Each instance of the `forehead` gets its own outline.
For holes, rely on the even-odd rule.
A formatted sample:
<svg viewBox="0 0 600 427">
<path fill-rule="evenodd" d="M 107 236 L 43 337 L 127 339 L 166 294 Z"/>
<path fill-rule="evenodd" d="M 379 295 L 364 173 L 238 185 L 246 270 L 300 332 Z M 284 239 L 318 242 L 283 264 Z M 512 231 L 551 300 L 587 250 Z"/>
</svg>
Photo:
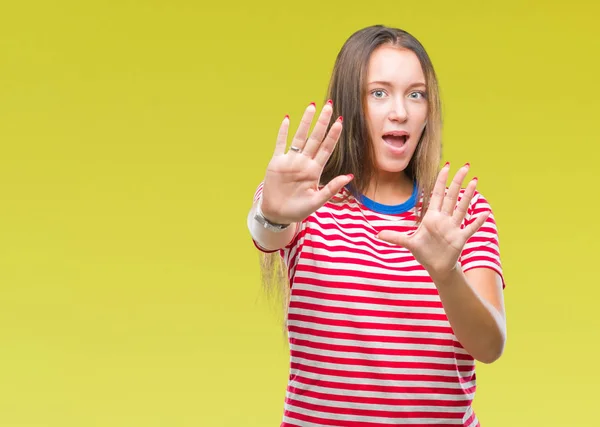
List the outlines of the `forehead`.
<svg viewBox="0 0 600 427">
<path fill-rule="evenodd" d="M 369 60 L 367 71 L 367 76 L 368 82 L 377 81 L 382 81 L 400 84 L 413 84 L 418 82 L 425 83 L 425 77 L 420 63 L 418 58 L 414 52 L 408 49 L 395 47 L 396 46 L 383 45 L 374 50 Z"/>
</svg>

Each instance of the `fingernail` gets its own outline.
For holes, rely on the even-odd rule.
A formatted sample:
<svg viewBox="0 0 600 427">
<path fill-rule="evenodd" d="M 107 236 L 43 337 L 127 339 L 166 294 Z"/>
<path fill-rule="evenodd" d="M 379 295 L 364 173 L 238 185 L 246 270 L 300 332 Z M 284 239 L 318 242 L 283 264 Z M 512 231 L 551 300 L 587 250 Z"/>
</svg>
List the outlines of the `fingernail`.
<svg viewBox="0 0 600 427">
<path fill-rule="evenodd" d="M 331 99 L 330 98 L 327 102 L 328 105 L 332 105 L 333 103 Z"/>
<path fill-rule="evenodd" d="M 287 115 L 283 118 L 285 119 L 289 119 L 289 115 Z"/>
<path fill-rule="evenodd" d="M 312 106 L 316 106 L 317 105 L 313 102 L 312 102 L 308 105 Z"/>
<path fill-rule="evenodd" d="M 351 179 L 355 178 L 354 177 L 354 176 L 355 175 L 351 174 L 346 175 Z"/>
<path fill-rule="evenodd" d="M 343 122 L 343 117 L 341 116 L 339 116 L 338 120 L 341 122 Z"/>
<path fill-rule="evenodd" d="M 474 177 L 473 180 L 477 182 L 478 181 L 478 177 Z"/>
<path fill-rule="evenodd" d="M 447 162 L 446 162 L 444 166 L 445 167 L 449 165 L 451 163 Z"/>
<path fill-rule="evenodd" d="M 470 167 L 470 163 L 468 161 L 467 164 L 466 162 L 464 166 L 469 167 Z"/>
</svg>

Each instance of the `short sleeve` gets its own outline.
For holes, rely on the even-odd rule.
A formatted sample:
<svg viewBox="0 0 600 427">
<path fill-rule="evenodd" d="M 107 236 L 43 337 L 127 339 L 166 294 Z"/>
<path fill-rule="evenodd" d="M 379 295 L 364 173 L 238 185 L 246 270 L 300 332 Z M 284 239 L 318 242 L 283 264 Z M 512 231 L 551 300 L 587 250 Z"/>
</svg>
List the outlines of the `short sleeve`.
<svg viewBox="0 0 600 427">
<path fill-rule="evenodd" d="M 464 225 L 466 227 L 474 221 L 481 215 L 490 212 L 490 214 L 481 227 L 467 241 L 463 249 L 460 260 L 462 267 L 465 272 L 474 268 L 489 268 L 497 272 L 501 276 L 503 289 L 506 286 L 500 256 L 498 229 L 492 209 L 487 200 L 480 193 L 475 192 L 465 218 Z"/>
<path fill-rule="evenodd" d="M 279 250 L 281 255 L 285 258 L 287 258 L 291 255 L 296 253 L 296 246 L 297 246 L 301 236 L 305 233 L 306 223 L 307 222 L 303 222 L 297 229 L 293 239 L 286 247 L 281 250 Z M 264 182 L 261 182 L 258 186 L 254 194 L 253 203 L 255 203 L 259 200 L 262 195 L 263 186 Z M 267 250 L 261 247 L 251 235 L 254 246 L 260 251 L 264 253 L 274 253 L 279 251 L 277 250 Z"/>
</svg>

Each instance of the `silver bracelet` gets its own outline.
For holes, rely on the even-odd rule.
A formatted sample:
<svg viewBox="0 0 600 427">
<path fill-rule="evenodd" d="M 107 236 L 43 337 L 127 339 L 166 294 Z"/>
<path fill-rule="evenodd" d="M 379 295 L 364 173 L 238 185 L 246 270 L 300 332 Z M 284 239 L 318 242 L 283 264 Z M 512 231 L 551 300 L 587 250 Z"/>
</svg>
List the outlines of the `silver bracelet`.
<svg viewBox="0 0 600 427">
<path fill-rule="evenodd" d="M 270 221 L 265 217 L 260 208 L 262 201 L 262 197 L 258 203 L 256 207 L 256 211 L 254 217 L 254 219 L 266 229 L 276 233 L 281 232 L 288 228 L 292 224 L 280 224 L 274 223 Z"/>
</svg>

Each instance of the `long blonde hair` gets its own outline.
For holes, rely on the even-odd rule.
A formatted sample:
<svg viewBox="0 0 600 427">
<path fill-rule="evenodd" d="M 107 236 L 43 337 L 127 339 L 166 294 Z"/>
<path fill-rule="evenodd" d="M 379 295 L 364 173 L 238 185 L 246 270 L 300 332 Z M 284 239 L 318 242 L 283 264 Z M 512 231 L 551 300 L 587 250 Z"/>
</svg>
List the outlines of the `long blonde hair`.
<svg viewBox="0 0 600 427">
<path fill-rule="evenodd" d="M 417 183 L 418 190 L 422 197 L 422 204 L 417 206 L 417 221 L 421 221 L 426 212 L 438 172 L 442 147 L 441 139 L 442 125 L 441 103 L 437 78 L 431 61 L 425 49 L 416 38 L 404 30 L 377 25 L 365 28 L 356 32 L 345 42 L 336 59 L 328 89 L 327 98 L 333 101 L 332 125 L 334 119 L 341 115 L 344 119 L 344 127 L 338 142 L 322 173 L 320 183 L 325 184 L 338 175 L 354 173 L 351 190 L 356 197 L 366 189 L 374 175 L 376 169 L 375 158 L 365 118 L 364 103 L 366 92 L 366 77 L 369 60 L 374 50 L 383 44 L 410 50 L 416 54 L 425 75 L 428 108 L 427 123 L 415 152 L 405 171 L 407 176 Z M 287 310 L 290 294 L 288 271 L 280 255 L 276 252 L 268 254 L 261 253 L 261 277 L 265 290 L 283 304 L 284 318 L 287 318 Z"/>
</svg>

